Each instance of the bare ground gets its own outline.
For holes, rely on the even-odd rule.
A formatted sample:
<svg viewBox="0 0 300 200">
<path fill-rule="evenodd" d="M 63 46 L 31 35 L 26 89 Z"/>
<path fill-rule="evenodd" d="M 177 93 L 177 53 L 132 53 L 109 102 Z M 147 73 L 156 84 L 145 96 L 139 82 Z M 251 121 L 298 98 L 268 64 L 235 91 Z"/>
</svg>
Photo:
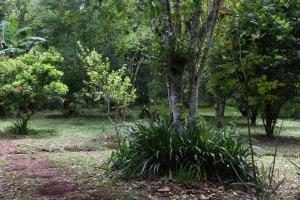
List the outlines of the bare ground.
<svg viewBox="0 0 300 200">
<path fill-rule="evenodd" d="M 24 154 L 15 154 L 17 148 L 7 140 L 2 140 L 0 143 L 0 155 L 2 155 L 6 158 L 7 162 L 2 168 L 0 172 L 0 199 L 7 199 L 16 198 L 12 194 L 17 192 L 13 190 L 17 190 L 20 194 L 25 194 L 31 199 L 43 200 L 66 199 L 78 200 L 81 199 L 117 199 L 117 196 L 116 196 L 106 189 L 93 191 L 92 193 L 84 190 L 84 188 L 79 185 L 69 176 L 70 170 L 52 166 L 40 158 L 38 154 L 34 155 Z M 8 175 L 18 177 L 23 180 L 31 179 L 32 180 L 39 180 L 38 184 L 29 186 L 25 183 L 21 183 L 17 185 L 8 184 L 3 177 Z"/>
<path fill-rule="evenodd" d="M 187 188 L 178 184 L 165 182 L 161 180 L 142 180 L 120 181 L 113 184 L 110 188 L 106 187 L 93 186 L 93 184 L 85 185 L 74 180 L 74 176 L 77 172 L 73 169 L 55 166 L 50 164 L 43 159 L 42 154 L 45 151 L 38 151 L 32 154 L 21 153 L 17 151 L 17 147 L 8 140 L 0 140 L 0 155 L 4 156 L 6 163 L 0 165 L 0 199 L 8 200 L 15 199 L 25 194 L 27 199 L 46 200 L 67 199 L 74 200 L 93 199 L 97 200 L 108 199 L 128 199 L 120 196 L 120 191 L 130 191 L 129 193 L 137 192 L 134 199 L 150 199 L 148 200 L 170 199 L 174 200 L 185 199 L 213 200 L 220 199 L 257 199 L 253 197 L 239 194 L 236 191 L 224 190 L 220 185 L 199 183 L 191 188 Z M 276 199 L 300 199 L 297 194 L 300 189 L 297 181 L 291 184 L 284 184 Z M 88 151 L 90 149 L 81 149 L 77 147 L 68 147 L 65 151 L 77 152 Z M 8 178 L 12 176 L 14 180 L 20 180 L 20 183 L 11 183 Z"/>
</svg>

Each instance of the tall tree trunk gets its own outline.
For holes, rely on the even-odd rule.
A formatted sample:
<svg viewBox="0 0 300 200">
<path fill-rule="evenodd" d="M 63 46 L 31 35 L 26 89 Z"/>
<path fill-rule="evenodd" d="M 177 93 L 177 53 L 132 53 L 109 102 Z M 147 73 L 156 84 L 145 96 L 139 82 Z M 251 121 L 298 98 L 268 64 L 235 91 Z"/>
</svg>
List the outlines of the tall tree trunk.
<svg viewBox="0 0 300 200">
<path fill-rule="evenodd" d="M 107 115 L 110 115 L 110 101 L 111 100 L 107 99 Z"/>
<path fill-rule="evenodd" d="M 119 120 L 119 109 L 117 104 L 115 107 L 115 121 L 118 122 Z"/>
<path fill-rule="evenodd" d="M 4 106 L 0 106 L 0 117 L 3 117 L 7 115 L 7 111 Z"/>
<path fill-rule="evenodd" d="M 256 122 L 258 113 L 258 109 L 256 107 L 252 107 L 250 113 L 251 126 L 256 126 Z"/>
<path fill-rule="evenodd" d="M 266 119 L 265 124 L 265 131 L 267 136 L 271 138 L 274 137 L 274 125 L 273 120 L 269 119 Z"/>
<path fill-rule="evenodd" d="M 190 67 L 189 72 L 189 98 L 188 102 L 189 106 L 189 118 L 193 119 L 197 117 L 198 116 L 198 112 L 199 94 L 199 80 L 197 72 L 195 69 L 195 67 Z"/>
<path fill-rule="evenodd" d="M 201 9 L 196 9 L 192 16 L 192 20 L 190 28 L 190 36 L 195 46 L 194 58 L 193 62 L 189 67 L 189 84 L 190 88 L 189 95 L 189 118 L 193 118 L 197 117 L 198 113 L 198 108 L 199 100 L 198 93 L 200 78 L 204 71 L 210 48 L 211 48 L 213 38 L 213 34 L 217 21 L 217 17 L 219 9 L 223 1 L 221 0 L 215 0 L 213 9 L 210 12 L 207 18 L 205 23 L 203 23 L 201 29 L 196 28 L 199 27 L 199 17 L 201 13 Z M 203 49 L 200 47 L 202 41 Z M 204 43 L 206 37 L 208 38 Z M 199 32 L 196 31 L 199 30 Z M 199 63 L 199 68 L 198 66 Z"/>
<path fill-rule="evenodd" d="M 254 105 L 254 106 L 249 107 L 249 117 L 251 122 L 250 123 L 251 126 L 256 126 L 256 124 L 258 113 L 258 107 Z M 246 118 L 248 116 L 247 105 L 243 105 L 245 106 L 240 106 L 239 109 L 241 113 L 243 116 L 244 117 Z"/>
<path fill-rule="evenodd" d="M 220 96 L 220 95 L 217 94 L 215 97 L 215 117 L 217 125 L 217 127 L 221 128 L 222 127 L 223 127 L 225 123 L 224 118 L 224 114 L 225 110 L 226 102 L 225 98 Z"/>
<path fill-rule="evenodd" d="M 182 79 L 184 66 L 180 67 L 180 66 L 173 67 L 173 66 L 169 68 L 169 81 L 168 81 L 170 85 L 168 86 L 170 87 L 169 94 L 169 103 L 171 107 L 171 111 L 172 121 L 175 123 L 177 123 L 181 121 L 181 115 L 182 99 L 181 95 L 182 83 Z"/>
</svg>

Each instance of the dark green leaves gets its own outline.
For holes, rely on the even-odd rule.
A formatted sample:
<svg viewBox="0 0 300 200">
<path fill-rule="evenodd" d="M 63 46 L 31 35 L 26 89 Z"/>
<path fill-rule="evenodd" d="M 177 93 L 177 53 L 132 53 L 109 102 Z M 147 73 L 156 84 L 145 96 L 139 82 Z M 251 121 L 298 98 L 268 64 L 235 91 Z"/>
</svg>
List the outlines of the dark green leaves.
<svg viewBox="0 0 300 200">
<path fill-rule="evenodd" d="M 127 138 L 122 143 L 120 149 L 114 152 L 107 163 L 120 177 L 133 177 L 147 174 L 150 175 L 166 175 L 172 172 L 176 177 L 178 172 L 183 173 L 182 171 L 193 172 L 196 177 L 206 177 L 213 178 L 220 177 L 227 180 L 236 180 L 241 181 L 240 179 L 246 180 L 249 176 L 250 165 L 247 160 L 248 154 L 248 150 L 242 146 L 234 130 L 230 129 L 216 130 L 211 128 L 196 120 L 187 122 L 184 126 L 174 125 L 168 120 L 164 119 L 155 122 L 151 121 L 136 124 L 131 130 Z"/>
</svg>

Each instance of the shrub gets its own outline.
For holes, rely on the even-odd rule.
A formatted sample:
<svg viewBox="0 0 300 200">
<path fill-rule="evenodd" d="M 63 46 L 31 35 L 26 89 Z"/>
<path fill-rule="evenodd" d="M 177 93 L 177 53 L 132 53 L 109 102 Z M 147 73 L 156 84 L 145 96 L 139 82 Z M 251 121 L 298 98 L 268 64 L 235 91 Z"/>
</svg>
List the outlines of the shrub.
<svg viewBox="0 0 300 200">
<path fill-rule="evenodd" d="M 62 71 L 57 70 L 55 65 L 62 59 L 58 53 L 51 49 L 49 52 L 31 52 L 15 58 L 10 58 L 0 62 L 0 104 L 7 108 L 13 112 L 16 113 L 17 121 L 11 130 L 18 134 L 27 134 L 28 130 L 27 128 L 28 122 L 36 109 L 50 100 L 61 101 L 68 90 L 67 86 L 62 83 L 61 79 L 63 75 Z"/>
<path fill-rule="evenodd" d="M 237 136 L 236 131 L 230 128 L 225 128 L 221 130 L 211 128 L 197 120 L 188 121 L 183 125 L 173 124 L 168 120 L 163 119 L 156 121 L 149 121 L 138 123 L 130 129 L 129 134 L 121 143 L 119 149 L 113 152 L 106 164 L 107 168 L 112 170 L 120 177 L 133 177 L 143 175 L 168 175 L 176 176 L 179 172 L 179 176 L 184 171 L 190 174 L 195 174 L 195 177 L 219 178 L 220 180 L 235 181 L 233 180 L 244 181 L 250 178 L 251 165 L 247 158 L 250 155 L 248 149 L 244 148 Z"/>
<path fill-rule="evenodd" d="M 286 103 L 281 110 L 280 117 L 283 118 L 287 118 L 300 119 L 300 99 L 295 100 L 297 101 L 291 101 Z"/>
</svg>

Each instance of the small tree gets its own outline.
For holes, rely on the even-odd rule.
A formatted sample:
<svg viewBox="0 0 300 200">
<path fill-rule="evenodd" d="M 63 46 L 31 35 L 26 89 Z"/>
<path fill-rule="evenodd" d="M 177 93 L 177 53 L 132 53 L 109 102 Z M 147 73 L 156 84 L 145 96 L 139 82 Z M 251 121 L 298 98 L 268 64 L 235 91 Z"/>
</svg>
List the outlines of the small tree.
<svg viewBox="0 0 300 200">
<path fill-rule="evenodd" d="M 126 75 L 126 70 L 125 66 L 124 66 L 118 70 L 112 70 L 108 58 L 103 59 L 102 55 L 93 50 L 93 51 L 88 50 L 90 49 L 84 48 L 79 42 L 79 47 L 81 51 L 79 57 L 84 64 L 87 71 L 88 79 L 85 83 L 86 86 L 84 91 L 86 95 L 97 101 L 105 100 L 107 107 L 107 114 L 110 114 L 111 103 L 113 102 L 116 106 L 116 116 L 117 118 L 119 110 L 124 116 L 127 107 L 131 103 L 136 99 L 136 89 L 133 87 L 131 79 Z"/>
<path fill-rule="evenodd" d="M 132 87 L 131 79 L 127 76 L 126 75 L 125 67 L 122 67 L 122 68 L 116 71 L 111 72 L 108 76 L 107 79 L 107 84 L 105 87 L 105 91 L 107 91 L 111 99 L 113 99 L 116 105 L 116 119 L 118 116 L 119 109 L 124 116 L 125 114 L 126 109 L 136 98 L 136 91 L 137 90 Z"/>
<path fill-rule="evenodd" d="M 15 124 L 14 129 L 17 134 L 28 134 L 28 122 L 30 118 L 34 113 L 35 109 L 40 105 L 46 103 L 50 100 L 61 100 L 68 90 L 67 86 L 60 82 L 60 80 L 63 74 L 52 65 L 61 59 L 56 52 L 52 51 L 53 52 L 37 53 L 32 52 L 16 58 L 10 58 L 0 62 L 0 103 L 16 113 L 17 121 Z"/>
</svg>

